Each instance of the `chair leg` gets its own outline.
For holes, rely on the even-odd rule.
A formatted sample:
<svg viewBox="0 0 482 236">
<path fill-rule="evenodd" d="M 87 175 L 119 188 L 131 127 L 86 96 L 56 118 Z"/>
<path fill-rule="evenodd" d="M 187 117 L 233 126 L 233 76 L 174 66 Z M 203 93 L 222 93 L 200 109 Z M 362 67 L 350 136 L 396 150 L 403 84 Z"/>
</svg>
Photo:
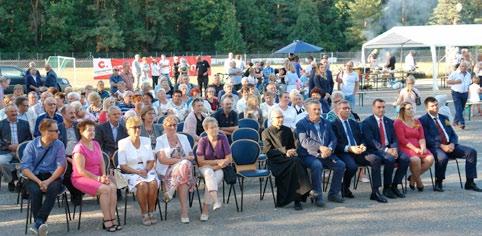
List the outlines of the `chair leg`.
<svg viewBox="0 0 482 236">
<path fill-rule="evenodd" d="M 354 190 L 356 190 L 358 185 L 358 183 L 360 179 L 361 173 L 361 169 L 358 169 L 358 177 L 355 173 L 354 186 Z"/>
<path fill-rule="evenodd" d="M 267 177 L 269 178 L 270 186 L 273 199 L 275 208 L 277 208 L 276 199 L 273 186 L 272 180 L 271 176 Z"/>
<path fill-rule="evenodd" d="M 198 203 L 200 208 L 200 212 L 202 212 L 202 205 L 199 191 L 196 192 L 198 199 Z"/>
<path fill-rule="evenodd" d="M 125 201 L 124 208 L 124 225 L 126 225 L 127 208 L 127 202 L 128 194 L 128 190 L 126 187 L 125 194 L 126 192 L 125 196 L 124 200 L 125 199 L 124 203 Z"/>
<path fill-rule="evenodd" d="M 165 211 L 164 212 L 164 218 L 167 222 L 167 207 L 168 203 L 166 202 L 165 201 L 164 207 Z"/>
<path fill-rule="evenodd" d="M 244 177 L 240 177 L 239 179 L 238 177 L 239 186 L 240 184 L 241 198 L 241 210 L 240 210 L 242 213 L 243 209 L 244 193 Z"/>
<path fill-rule="evenodd" d="M 461 175 L 458 161 L 455 157 L 455 163 L 456 161 L 457 168 L 459 179 L 461 189 L 463 189 L 463 187 Z"/>
<path fill-rule="evenodd" d="M 70 213 L 67 212 L 69 212 L 68 207 L 69 209 L 67 199 L 67 195 L 64 191 L 63 197 L 65 201 L 65 207 L 64 207 L 66 218 L 67 232 L 71 231 L 70 230 L 69 221 Z"/>
<path fill-rule="evenodd" d="M 222 187 L 223 197 L 223 204 L 225 204 L 226 203 L 225 198 L 225 184 L 223 179 L 222 183 Z"/>
<path fill-rule="evenodd" d="M 160 220 L 163 221 L 162 210 L 161 206 L 160 205 L 159 195 L 159 191 L 158 189 L 158 193 L 157 197 L 158 195 L 156 202 L 157 202 L 157 206 L 159 209 L 158 208 L 160 216 Z"/>
<path fill-rule="evenodd" d="M 431 167 L 430 166 L 429 170 L 431 181 L 433 190 L 435 191 L 435 186 L 433 176 Z"/>
<path fill-rule="evenodd" d="M 328 178 L 324 181 L 323 182 L 323 190 L 321 191 L 325 192 L 327 191 L 331 177 L 332 173 L 332 170 L 330 169 L 328 169 Z M 326 169 L 324 169 L 323 173 L 323 177 L 324 177 L 324 173 Z"/>
<path fill-rule="evenodd" d="M 367 171 L 370 182 L 370 186 L 372 190 L 373 188 L 373 183 L 370 169 L 367 165 L 366 169 L 366 173 Z"/>
<path fill-rule="evenodd" d="M 30 217 L 30 200 L 28 200 L 27 203 L 27 211 L 26 215 L 25 230 L 25 234 L 27 234 L 28 225 Z"/>
<path fill-rule="evenodd" d="M 79 214 L 78 221 L 78 225 L 77 229 L 80 230 L 81 220 L 82 209 L 83 201 L 83 200 L 82 197 L 79 205 Z M 75 207 L 74 209 L 74 217 L 75 215 Z"/>
<path fill-rule="evenodd" d="M 261 178 L 259 178 L 259 185 L 260 191 L 259 192 L 260 196 L 260 200 L 263 200 L 262 189 L 262 185 L 263 179 Z"/>
<path fill-rule="evenodd" d="M 116 215 L 118 224 L 120 224 L 121 220 L 120 222 L 120 215 L 119 214 L 117 204 L 115 209 L 116 211 Z"/>
<path fill-rule="evenodd" d="M 238 205 L 237 196 L 235 190 L 235 184 L 231 184 L 233 185 L 230 185 L 230 188 L 229 192 L 231 192 L 231 187 L 233 191 L 233 194 L 234 198 L 237 211 L 238 213 L 240 210 Z M 228 199 L 229 201 L 229 198 Z"/>
<path fill-rule="evenodd" d="M 265 199 L 264 198 L 267 185 L 268 181 L 268 179 L 266 176 L 264 187 L 262 194 L 262 199 L 261 200 Z"/>
</svg>

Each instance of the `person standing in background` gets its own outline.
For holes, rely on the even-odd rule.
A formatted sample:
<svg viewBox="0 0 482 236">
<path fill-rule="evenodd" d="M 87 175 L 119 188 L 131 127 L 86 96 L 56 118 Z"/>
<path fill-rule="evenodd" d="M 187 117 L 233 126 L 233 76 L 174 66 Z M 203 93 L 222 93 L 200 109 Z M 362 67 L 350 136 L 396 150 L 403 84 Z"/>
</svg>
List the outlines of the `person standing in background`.
<svg viewBox="0 0 482 236">
<path fill-rule="evenodd" d="M 201 91 L 201 97 L 203 93 L 203 88 L 205 92 L 206 91 L 208 84 L 209 80 L 208 76 L 211 70 L 210 65 L 207 60 L 203 60 L 201 56 L 197 56 L 197 60 L 196 67 L 197 75 L 198 85 Z"/>
<path fill-rule="evenodd" d="M 134 56 L 134 60 L 132 63 L 131 67 L 132 75 L 134 76 L 134 80 L 133 83 L 136 83 L 136 88 L 139 88 L 141 75 L 142 75 L 142 70 L 140 61 L 140 56 L 141 55 L 137 54 Z M 130 90 L 128 85 L 128 90 L 129 90 L 133 91 L 131 87 Z M 126 84 L 128 84 L 127 81 Z"/>
<path fill-rule="evenodd" d="M 158 83 L 158 81 L 160 74 L 161 67 L 158 63 L 157 59 L 152 59 L 151 69 L 152 79 L 152 87 L 155 88 Z"/>
<path fill-rule="evenodd" d="M 455 116 L 453 121 L 453 125 L 462 129 L 466 128 L 465 127 L 465 121 L 463 116 L 463 112 L 468 98 L 468 93 L 471 82 L 471 74 L 467 70 L 467 62 L 463 61 L 458 67 L 458 69 L 450 74 L 446 83 L 451 86 L 451 92 L 454 103 L 455 111 L 456 111 Z"/>
</svg>

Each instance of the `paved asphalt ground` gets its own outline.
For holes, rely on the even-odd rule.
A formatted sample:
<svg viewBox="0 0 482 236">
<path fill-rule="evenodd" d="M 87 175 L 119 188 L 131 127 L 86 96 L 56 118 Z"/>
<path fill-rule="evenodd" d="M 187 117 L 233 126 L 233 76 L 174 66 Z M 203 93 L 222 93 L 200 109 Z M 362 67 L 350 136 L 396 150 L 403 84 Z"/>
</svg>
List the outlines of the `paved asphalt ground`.
<svg viewBox="0 0 482 236">
<path fill-rule="evenodd" d="M 220 235 L 465 235 L 482 235 L 482 194 L 460 189 L 455 162 L 451 161 L 448 167 L 444 193 L 436 193 L 431 190 L 429 173 L 424 175 L 425 191 L 421 193 L 409 190 L 405 199 L 389 200 L 389 204 L 380 204 L 369 200 L 369 183 L 360 183 L 358 189 L 354 191 L 355 199 L 351 199 L 342 204 L 327 203 L 325 208 L 320 209 L 309 203 L 304 204 L 304 211 L 294 211 L 291 205 L 284 208 L 275 208 L 269 191 L 263 201 L 259 201 L 258 182 L 254 180 L 247 183 L 244 212 L 238 214 L 233 201 L 219 210 L 211 213 L 209 221 L 204 223 L 199 221 L 200 212 L 196 199 L 190 211 L 191 223 L 186 225 L 180 223 L 179 206 L 176 198 L 168 205 L 168 220 L 149 227 L 141 225 L 139 207 L 130 197 L 128 201 L 128 221 L 123 230 L 113 234 L 124 235 L 148 234 L 153 235 Z M 7 192 L 6 183 L 3 183 L 0 192 L 0 235 L 24 235 L 25 211 L 20 214 L 15 194 Z M 77 221 L 71 222 L 71 230 L 69 235 L 114 235 L 101 229 L 101 214 L 95 199 L 88 199 L 84 205 L 81 230 L 76 229 Z M 458 130 L 460 142 L 475 148 L 482 154 L 482 143 L 480 137 L 482 126 L 481 117 L 468 122 L 466 130 Z M 65 216 L 63 208 L 55 206 L 49 219 L 49 230 L 51 235 L 62 235 L 66 233 Z M 354 108 L 364 119 L 370 112 L 370 106 Z M 422 97 L 432 95 L 427 80 L 426 84 L 418 85 L 423 88 Z M 384 93 L 379 95 L 390 103 L 394 101 L 396 94 Z M 377 95 L 371 94 L 365 98 L 367 105 Z M 464 160 L 461 164 L 462 179 L 465 183 Z M 118 206 L 123 218 L 123 200 Z M 480 176 L 482 168 L 479 157 L 478 171 Z M 389 107 L 388 114 L 394 114 L 393 108 Z M 423 108 L 419 107 L 417 114 L 422 114 Z M 438 93 L 448 94 L 448 89 Z M 477 183 L 482 187 L 482 180 Z"/>
</svg>

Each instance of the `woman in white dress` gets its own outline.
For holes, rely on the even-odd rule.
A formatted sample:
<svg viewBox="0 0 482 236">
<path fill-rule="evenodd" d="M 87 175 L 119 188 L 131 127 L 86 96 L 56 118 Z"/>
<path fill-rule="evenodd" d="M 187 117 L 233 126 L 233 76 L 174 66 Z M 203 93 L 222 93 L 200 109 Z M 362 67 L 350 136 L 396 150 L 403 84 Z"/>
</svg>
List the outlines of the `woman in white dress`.
<svg viewBox="0 0 482 236">
<path fill-rule="evenodd" d="M 145 225 L 149 225 L 157 223 L 157 219 L 153 213 L 154 212 L 157 199 L 159 182 L 154 166 L 155 162 L 154 156 L 151 145 L 151 141 L 149 138 L 140 136 L 141 132 L 142 122 L 140 118 L 136 116 L 128 118 L 126 122 L 127 131 L 129 136 L 118 141 L 118 159 L 119 165 L 124 174 L 123 174 L 128 183 L 129 191 L 136 193 L 136 198 L 141 208 L 142 222 Z"/>
<path fill-rule="evenodd" d="M 195 181 L 193 174 L 193 167 L 192 162 L 194 158 L 193 152 L 189 142 L 185 135 L 176 133 L 176 128 L 179 120 L 173 115 L 168 115 L 163 122 L 164 134 L 157 138 L 155 151 L 157 154 L 157 164 L 156 168 L 157 172 L 161 177 L 163 181 L 164 201 L 170 201 L 175 191 L 179 197 L 181 212 L 181 223 L 189 223 L 188 208 L 188 191 L 194 191 Z"/>
</svg>

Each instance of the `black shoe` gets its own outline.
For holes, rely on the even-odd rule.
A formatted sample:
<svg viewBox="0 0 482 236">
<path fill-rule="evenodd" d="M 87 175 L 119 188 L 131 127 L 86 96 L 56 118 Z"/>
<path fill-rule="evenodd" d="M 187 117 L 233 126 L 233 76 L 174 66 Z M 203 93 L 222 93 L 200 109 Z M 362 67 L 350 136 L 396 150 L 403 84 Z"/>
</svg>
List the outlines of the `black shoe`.
<svg viewBox="0 0 482 236">
<path fill-rule="evenodd" d="M 317 197 L 315 203 L 316 206 L 319 207 L 324 207 L 325 205 L 325 204 L 322 199 L 321 197 Z"/>
<path fill-rule="evenodd" d="M 398 196 L 397 195 L 396 196 L 390 187 L 384 187 L 383 190 L 383 195 L 388 198 L 393 199 L 394 199 Z"/>
<path fill-rule="evenodd" d="M 405 198 L 405 195 L 401 192 L 399 191 L 396 185 L 395 185 L 391 187 L 392 192 L 399 198 Z"/>
<path fill-rule="evenodd" d="M 8 183 L 8 188 L 9 192 L 15 192 L 16 186 L 14 182 L 15 181 L 12 181 Z"/>
<path fill-rule="evenodd" d="M 344 203 L 344 199 L 341 196 L 337 195 L 329 195 L 328 197 L 328 201 L 334 202 L 337 203 Z"/>
<path fill-rule="evenodd" d="M 303 209 L 303 208 L 300 202 L 299 201 L 295 201 L 294 204 L 294 209 L 297 211 L 299 211 Z"/>
<path fill-rule="evenodd" d="M 478 192 L 482 192 L 482 188 L 481 190 L 474 182 L 470 183 L 465 183 L 465 189 L 468 190 L 472 190 Z"/>
<path fill-rule="evenodd" d="M 354 196 L 352 192 L 347 188 L 343 190 L 342 191 L 342 197 L 347 198 L 354 198 Z"/>
<path fill-rule="evenodd" d="M 376 192 L 372 192 L 371 197 L 370 195 L 370 200 L 372 200 L 382 203 L 386 203 L 388 202 L 386 198 L 381 194 L 377 191 Z"/>
<path fill-rule="evenodd" d="M 423 192 L 424 190 L 424 186 L 418 187 L 417 185 L 417 188 L 419 192 Z"/>
<path fill-rule="evenodd" d="M 437 192 L 444 192 L 442 182 L 437 181 L 434 186 L 434 191 Z"/>
<path fill-rule="evenodd" d="M 411 185 L 410 183 L 411 179 L 412 176 L 410 176 L 412 175 L 408 176 L 407 180 L 408 179 L 410 189 L 413 191 L 415 190 L 415 185 Z"/>
</svg>

